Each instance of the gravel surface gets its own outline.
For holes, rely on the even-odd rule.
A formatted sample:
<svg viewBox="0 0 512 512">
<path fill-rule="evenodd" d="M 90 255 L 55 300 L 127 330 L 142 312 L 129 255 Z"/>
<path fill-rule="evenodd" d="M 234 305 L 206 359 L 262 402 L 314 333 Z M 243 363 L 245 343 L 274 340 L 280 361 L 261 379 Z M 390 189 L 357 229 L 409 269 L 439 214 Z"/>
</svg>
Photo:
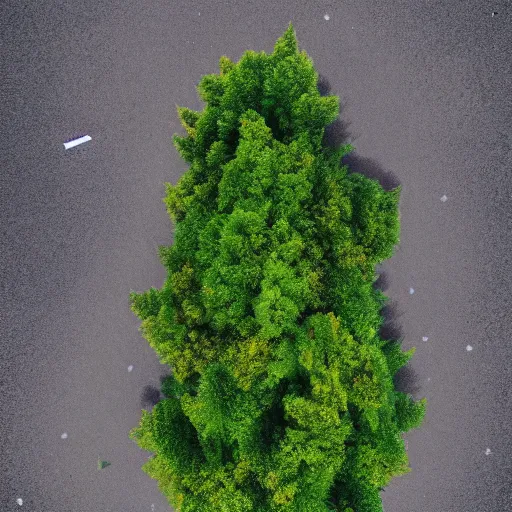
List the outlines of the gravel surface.
<svg viewBox="0 0 512 512">
<path fill-rule="evenodd" d="M 303 2 L 261 0 L 257 2 L 133 1 L 91 2 L 6 0 L 0 6 L 2 132 L 1 143 L 2 245 L 1 255 L 2 355 L 0 362 L 1 511 L 49 512 L 161 512 L 169 510 L 155 483 L 139 469 L 148 456 L 127 437 L 130 429 L 138 424 L 141 409 L 157 401 L 160 377 L 168 372 L 137 330 L 140 323 L 129 309 L 128 293 L 162 285 L 166 274 L 157 257 L 157 245 L 171 243 L 173 230 L 162 202 L 165 181 L 175 183 L 186 167 L 171 144 L 171 134 L 181 130 L 174 104 L 202 109 L 194 87 L 202 74 L 217 72 L 218 57 L 225 54 L 237 60 L 246 49 L 269 51 L 292 20 L 301 46 L 313 58 L 324 88 L 342 99 L 342 120 L 328 129 L 331 142 L 352 141 L 358 152 L 347 159 L 352 168 L 379 180 L 386 188 L 402 184 L 401 243 L 394 257 L 384 264 L 381 284 L 391 299 L 388 330 L 403 335 L 405 350 L 415 345 L 418 351 L 396 381 L 400 389 L 429 400 L 425 426 L 406 435 L 412 472 L 394 480 L 382 495 L 386 512 L 501 512 L 512 509 L 511 293 L 512 214 L 511 1 L 376 1 L 359 0 Z M 93 140 L 66 151 L 62 143 L 87 134 Z M 98 459 L 112 464 L 98 471 Z"/>
</svg>

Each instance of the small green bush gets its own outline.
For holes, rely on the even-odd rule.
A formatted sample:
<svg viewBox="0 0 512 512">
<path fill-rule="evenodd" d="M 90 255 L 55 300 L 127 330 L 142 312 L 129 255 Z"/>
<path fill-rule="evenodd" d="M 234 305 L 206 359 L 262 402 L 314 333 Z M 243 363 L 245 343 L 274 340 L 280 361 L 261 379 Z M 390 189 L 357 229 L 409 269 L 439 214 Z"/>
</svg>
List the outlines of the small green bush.
<svg viewBox="0 0 512 512">
<path fill-rule="evenodd" d="M 169 274 L 162 288 L 131 294 L 131 308 L 142 321 L 140 330 L 162 362 L 171 366 L 174 373 L 162 384 L 163 400 L 142 416 L 140 424 L 130 434 L 140 447 L 155 454 L 142 468 L 156 480 L 171 505 L 181 512 L 372 512 L 383 511 L 379 491 L 394 477 L 410 471 L 401 434 L 422 424 L 427 401 L 414 402 L 410 396 L 394 390 L 393 377 L 415 351 L 402 352 L 398 341 L 383 340 L 379 335 L 386 296 L 374 288 L 376 264 L 390 257 L 399 240 L 398 189 L 386 193 L 377 182 L 351 172 L 339 162 L 352 147 L 330 148 L 323 145 L 324 128 L 339 116 L 339 97 L 318 94 L 318 76 L 308 55 L 299 49 L 291 23 L 270 54 L 247 51 L 236 65 L 225 56 L 220 59 L 220 74 L 204 75 L 197 88 L 206 105 L 202 113 L 179 107 L 177 112 L 188 135 L 173 137 L 176 147 L 190 168 L 175 185 L 166 183 L 165 205 L 176 226 L 174 245 L 159 247 L 159 255 Z"/>
</svg>

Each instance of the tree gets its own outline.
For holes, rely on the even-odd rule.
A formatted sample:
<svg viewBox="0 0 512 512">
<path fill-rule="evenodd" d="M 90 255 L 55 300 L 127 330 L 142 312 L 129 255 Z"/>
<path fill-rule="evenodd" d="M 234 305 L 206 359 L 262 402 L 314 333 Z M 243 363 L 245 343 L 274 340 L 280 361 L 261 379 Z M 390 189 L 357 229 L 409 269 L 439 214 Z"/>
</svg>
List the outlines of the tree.
<svg viewBox="0 0 512 512">
<path fill-rule="evenodd" d="M 139 426 L 130 433 L 140 447 L 155 454 L 142 468 L 156 480 L 171 504 L 182 512 L 210 511 L 249 512 L 376 512 L 382 510 L 379 492 L 394 477 L 409 471 L 402 433 L 421 425 L 427 405 L 393 389 L 393 377 L 415 352 L 402 352 L 399 341 L 382 339 L 379 334 L 386 297 L 372 286 L 376 279 L 375 265 L 392 255 L 399 238 L 398 204 L 400 188 L 386 193 L 378 183 L 341 166 L 341 157 L 353 149 L 348 145 L 336 149 L 323 146 L 324 128 L 339 116 L 339 98 L 318 94 L 318 76 L 310 58 L 299 48 L 291 23 L 270 54 L 247 51 L 237 64 L 224 56 L 219 60 L 220 73 L 203 76 L 197 89 L 206 105 L 202 113 L 178 106 L 178 114 L 188 135 L 173 137 L 176 147 L 190 168 L 175 185 L 167 183 L 164 201 L 171 219 L 176 223 L 174 245 L 159 247 L 160 258 L 169 273 L 162 289 L 130 294 L 132 311 L 142 320 L 140 330 L 163 362 L 174 371 L 161 387 L 165 397 L 150 413 L 144 410 Z"/>
</svg>

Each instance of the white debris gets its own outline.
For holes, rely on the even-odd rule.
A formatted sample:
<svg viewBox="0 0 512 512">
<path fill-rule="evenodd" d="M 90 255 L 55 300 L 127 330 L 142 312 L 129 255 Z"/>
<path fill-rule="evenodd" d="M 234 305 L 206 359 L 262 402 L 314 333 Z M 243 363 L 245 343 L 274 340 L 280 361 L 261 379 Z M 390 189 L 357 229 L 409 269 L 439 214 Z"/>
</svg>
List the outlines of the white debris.
<svg viewBox="0 0 512 512">
<path fill-rule="evenodd" d="M 428 341 L 429 338 L 425 336 L 423 336 L 422 339 L 424 342 Z"/>
<path fill-rule="evenodd" d="M 446 202 L 448 198 L 446 197 L 448 196 L 444 195 L 441 197 L 441 201 L 444 202 Z"/>
<path fill-rule="evenodd" d="M 153 503 L 151 506 L 151 510 L 154 512 L 155 508 L 155 506 Z"/>
<path fill-rule="evenodd" d="M 17 504 L 21 506 L 23 504 L 23 500 L 20 498 L 19 498 L 16 500 Z"/>
<path fill-rule="evenodd" d="M 326 15 L 325 13 L 324 18 L 327 22 L 330 18 L 331 17 L 327 14 Z"/>
<path fill-rule="evenodd" d="M 487 448 L 485 452 L 486 455 L 488 455 L 492 453 L 490 449 L 491 448 Z"/>
<path fill-rule="evenodd" d="M 76 146 L 86 142 L 92 140 L 90 136 L 86 134 L 86 136 L 81 137 L 68 142 L 65 142 L 64 145 L 65 149 L 69 149 Z"/>
<path fill-rule="evenodd" d="M 409 292 L 411 295 L 414 294 L 415 290 L 412 288 L 410 288 Z"/>
<path fill-rule="evenodd" d="M 428 379 L 427 377 L 427 381 L 430 381 L 431 380 L 430 376 Z"/>
<path fill-rule="evenodd" d="M 472 351 L 473 349 L 474 348 L 470 345 L 467 345 L 466 350 L 468 351 Z"/>
<path fill-rule="evenodd" d="M 201 14 L 199 11 L 198 15 L 200 16 Z"/>
<path fill-rule="evenodd" d="M 61 439 L 67 439 L 68 435 L 65 431 L 64 433 L 61 434 Z"/>
<path fill-rule="evenodd" d="M 499 13 L 495 12 L 492 12 L 491 17 L 493 17 L 497 14 Z"/>
<path fill-rule="evenodd" d="M 130 372 L 133 370 L 133 365 L 129 365 L 127 369 L 129 373 Z"/>
</svg>

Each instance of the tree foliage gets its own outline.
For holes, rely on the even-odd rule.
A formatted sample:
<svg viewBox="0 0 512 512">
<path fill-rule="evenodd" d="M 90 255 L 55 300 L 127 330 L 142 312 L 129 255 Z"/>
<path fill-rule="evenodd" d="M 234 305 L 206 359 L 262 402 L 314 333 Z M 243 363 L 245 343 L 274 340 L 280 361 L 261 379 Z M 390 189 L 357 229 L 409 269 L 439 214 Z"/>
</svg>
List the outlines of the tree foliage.
<svg viewBox="0 0 512 512">
<path fill-rule="evenodd" d="M 351 172 L 339 162 L 352 147 L 330 148 L 323 144 L 324 128 L 339 116 L 339 98 L 319 95 L 318 76 L 310 58 L 300 50 L 291 24 L 270 54 L 247 51 L 236 64 L 224 56 L 219 60 L 220 73 L 203 76 L 197 90 L 206 105 L 202 113 L 178 106 L 178 113 L 187 136 L 174 135 L 174 144 L 190 168 L 175 185 L 166 183 L 165 207 L 176 226 L 174 245 L 159 247 L 160 260 L 169 273 L 162 289 L 130 294 L 132 311 L 141 319 L 141 331 L 161 360 L 174 371 L 161 387 L 165 397 L 151 412 L 144 411 L 139 426 L 130 433 L 141 448 L 155 453 L 143 469 L 156 480 L 169 501 L 180 512 L 328 512 L 382 512 L 379 490 L 394 477 L 410 471 L 401 433 L 421 425 L 427 404 L 395 390 L 392 378 L 414 353 L 401 351 L 399 340 L 383 340 L 379 334 L 386 297 L 374 288 L 376 264 L 390 257 L 399 239 L 398 205 L 400 189 L 386 192 L 376 181 Z"/>
</svg>

